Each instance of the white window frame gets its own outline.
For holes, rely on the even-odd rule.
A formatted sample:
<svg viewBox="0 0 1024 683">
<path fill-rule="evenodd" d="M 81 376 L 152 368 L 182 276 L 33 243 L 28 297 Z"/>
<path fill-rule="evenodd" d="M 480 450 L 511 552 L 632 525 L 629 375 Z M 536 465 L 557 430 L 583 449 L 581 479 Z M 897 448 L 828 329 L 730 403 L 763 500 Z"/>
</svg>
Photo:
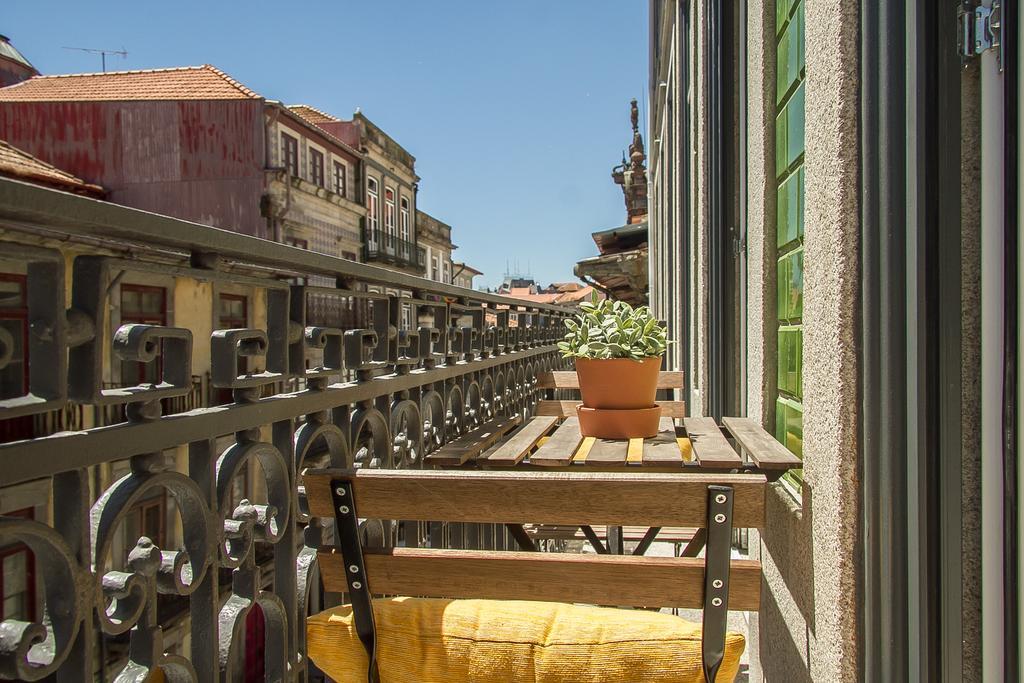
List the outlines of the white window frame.
<svg viewBox="0 0 1024 683">
<path fill-rule="evenodd" d="M 367 193 L 367 231 L 366 240 L 368 244 L 373 245 L 378 244 L 379 224 L 379 184 L 376 178 L 368 176 L 366 189 Z"/>
<path fill-rule="evenodd" d="M 410 204 L 408 198 L 403 196 L 400 200 L 400 238 L 406 242 L 410 242 L 410 226 L 409 222 L 410 216 Z"/>
<path fill-rule="evenodd" d="M 395 238 L 397 237 L 395 220 L 396 216 L 396 205 L 395 198 L 396 194 L 394 188 L 389 186 L 385 186 L 384 215 L 385 241 L 385 245 L 395 249 Z"/>
</svg>

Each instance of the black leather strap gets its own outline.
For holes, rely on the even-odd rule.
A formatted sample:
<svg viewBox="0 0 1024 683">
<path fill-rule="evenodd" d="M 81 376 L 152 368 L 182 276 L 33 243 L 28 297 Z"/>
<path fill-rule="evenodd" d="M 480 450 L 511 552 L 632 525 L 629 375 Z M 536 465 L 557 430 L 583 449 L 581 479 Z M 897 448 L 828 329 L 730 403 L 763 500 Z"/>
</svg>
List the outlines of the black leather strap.
<svg viewBox="0 0 1024 683">
<path fill-rule="evenodd" d="M 369 659 L 367 679 L 370 683 L 375 683 L 379 680 L 376 659 L 376 637 L 371 594 L 366 574 L 361 544 L 352 482 L 347 480 L 335 480 L 331 485 L 336 525 L 335 534 L 336 546 L 342 556 L 346 570 L 346 579 L 357 633 L 367 652 Z"/>
<path fill-rule="evenodd" d="M 707 539 L 705 559 L 703 625 L 702 630 L 702 657 L 705 680 L 713 683 L 723 660 L 728 616 L 728 600 L 732 528 L 733 488 L 725 486 L 711 485 L 708 489 L 707 522 Z"/>
</svg>

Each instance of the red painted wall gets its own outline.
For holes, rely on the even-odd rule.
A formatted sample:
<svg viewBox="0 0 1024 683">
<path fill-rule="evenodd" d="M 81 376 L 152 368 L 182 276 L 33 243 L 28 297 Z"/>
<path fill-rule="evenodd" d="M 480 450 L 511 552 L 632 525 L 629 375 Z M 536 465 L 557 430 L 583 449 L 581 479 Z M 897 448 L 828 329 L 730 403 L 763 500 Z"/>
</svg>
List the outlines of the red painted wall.
<svg viewBox="0 0 1024 683">
<path fill-rule="evenodd" d="M 43 160 L 106 189 L 112 202 L 266 238 L 266 221 L 260 214 L 260 200 L 264 190 L 265 136 L 262 100 L 205 101 L 201 100 L 105 102 L 0 102 L 0 137 Z"/>
<path fill-rule="evenodd" d="M 353 148 L 360 149 L 360 128 L 358 123 L 354 121 L 340 121 L 338 122 L 324 122 L 318 125 Z"/>
</svg>

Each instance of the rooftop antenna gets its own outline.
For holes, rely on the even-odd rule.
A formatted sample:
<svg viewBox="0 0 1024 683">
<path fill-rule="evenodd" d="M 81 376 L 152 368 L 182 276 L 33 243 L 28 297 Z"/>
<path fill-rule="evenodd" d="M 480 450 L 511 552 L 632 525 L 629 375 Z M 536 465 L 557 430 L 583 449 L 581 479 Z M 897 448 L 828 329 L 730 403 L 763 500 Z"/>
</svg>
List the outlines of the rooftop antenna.
<svg viewBox="0 0 1024 683">
<path fill-rule="evenodd" d="M 64 46 L 63 49 L 80 51 L 92 54 L 100 54 L 101 58 L 102 71 L 106 73 L 106 57 L 108 54 L 113 55 L 120 55 L 123 59 L 127 57 L 128 53 L 122 46 L 122 50 L 112 50 L 77 47 L 70 47 Z"/>
</svg>

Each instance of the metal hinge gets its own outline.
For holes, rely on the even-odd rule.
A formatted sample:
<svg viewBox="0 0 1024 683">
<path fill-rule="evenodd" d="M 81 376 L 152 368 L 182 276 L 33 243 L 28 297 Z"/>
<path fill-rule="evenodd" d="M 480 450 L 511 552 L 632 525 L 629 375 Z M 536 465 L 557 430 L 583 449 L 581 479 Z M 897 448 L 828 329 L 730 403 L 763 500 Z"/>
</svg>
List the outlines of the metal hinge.
<svg viewBox="0 0 1024 683">
<path fill-rule="evenodd" d="M 1003 35 L 1001 29 L 1001 0 L 993 0 L 991 8 L 981 6 L 971 7 L 969 3 L 962 4 L 958 10 L 958 51 L 964 66 L 972 59 L 991 49 L 995 50 L 1000 73 L 1003 69 Z"/>
</svg>

